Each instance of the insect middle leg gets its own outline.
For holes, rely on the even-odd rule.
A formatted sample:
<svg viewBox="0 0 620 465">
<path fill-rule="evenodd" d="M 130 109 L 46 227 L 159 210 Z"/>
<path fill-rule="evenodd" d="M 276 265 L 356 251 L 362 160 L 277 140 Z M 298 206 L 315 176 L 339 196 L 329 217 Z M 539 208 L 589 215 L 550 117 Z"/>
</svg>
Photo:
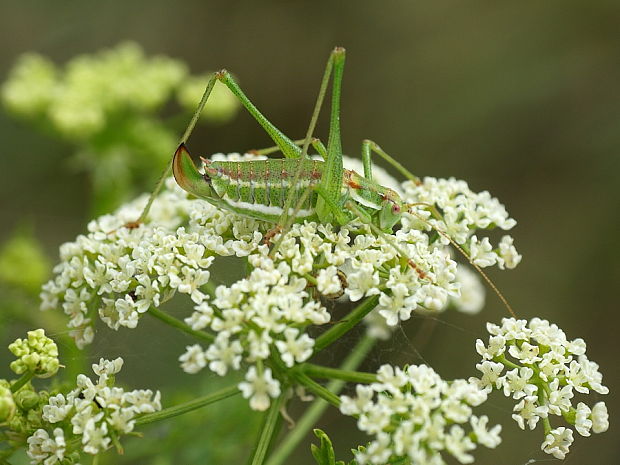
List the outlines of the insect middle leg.
<svg viewBox="0 0 620 465">
<path fill-rule="evenodd" d="M 420 179 L 414 175 L 400 163 L 388 154 L 374 141 L 366 139 L 362 143 L 362 158 L 364 169 L 364 176 L 368 179 L 372 179 L 372 171 L 371 152 L 373 152 L 385 160 L 407 178 L 416 184 L 420 184 Z"/>
</svg>

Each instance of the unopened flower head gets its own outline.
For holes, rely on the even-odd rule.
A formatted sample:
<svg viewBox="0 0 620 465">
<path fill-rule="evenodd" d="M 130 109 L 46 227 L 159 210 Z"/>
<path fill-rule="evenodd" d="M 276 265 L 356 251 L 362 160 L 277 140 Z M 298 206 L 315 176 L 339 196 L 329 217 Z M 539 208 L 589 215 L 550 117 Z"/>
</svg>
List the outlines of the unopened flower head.
<svg viewBox="0 0 620 465">
<path fill-rule="evenodd" d="M 431 368 L 424 365 L 401 368 L 384 365 L 377 372 L 378 382 L 368 385 L 356 385 L 356 397 L 341 396 L 341 413 L 348 415 L 357 415 L 359 429 L 375 437 L 364 450 L 355 452 L 357 463 L 378 465 L 408 459 L 413 463 L 444 464 L 442 453 L 451 455 L 461 463 L 470 463 L 474 460 L 471 452 L 480 444 L 493 449 L 501 442 L 499 425 L 490 427 L 486 416 L 474 416 L 472 407 L 479 405 L 486 400 L 486 393 L 475 385 L 463 380 L 445 381 Z"/>
<path fill-rule="evenodd" d="M 331 319 L 319 295 L 330 299 L 342 294 L 355 302 L 367 297 L 378 296 L 378 305 L 368 318 L 371 333 L 385 335 L 416 310 L 441 311 L 458 301 L 462 284 L 468 288 L 468 301 L 461 307 L 468 312 L 477 311 L 482 299 L 474 278 L 460 272 L 449 248 L 412 215 L 405 214 L 400 228 L 389 237 L 373 234 L 365 224 L 355 221 L 341 227 L 311 222 L 294 225 L 279 242 L 279 247 L 273 258 L 263 240 L 273 225 L 233 214 L 202 200 L 192 199 L 171 180 L 153 204 L 148 223 L 132 230 L 122 226 L 137 219 L 146 200 L 145 196 L 126 205 L 115 213 L 98 218 L 88 225 L 89 233 L 61 246 L 61 262 L 55 269 L 55 278 L 44 286 L 42 309 L 62 308 L 71 319 L 69 325 L 78 344 L 82 347 L 92 341 L 94 320 L 97 316 L 112 329 L 136 328 L 142 315 L 152 307 L 158 307 L 176 294 L 185 294 L 194 302 L 194 311 L 185 321 L 196 331 L 206 331 L 214 335 L 212 344 L 190 346 L 180 360 L 185 372 L 195 373 L 206 367 L 220 375 L 240 368 L 243 362 L 251 366 L 267 358 L 274 349 L 288 367 L 306 360 L 313 354 L 314 339 L 304 331 L 309 325 L 326 325 Z M 210 287 L 213 263 L 223 256 L 234 256 L 247 262 L 248 273 L 233 283 Z M 502 215 L 496 200 L 483 195 L 471 207 L 481 209 L 485 205 L 495 221 L 472 223 L 468 226 L 499 224 Z M 256 155 L 215 155 L 213 159 L 234 161 L 256 159 Z M 417 267 L 406 266 L 393 244 L 406 253 Z M 461 185 L 458 196 L 474 195 Z M 507 228 L 515 222 L 504 218 L 503 226 Z M 415 188 L 416 196 L 424 191 L 423 185 Z M 461 201 L 459 214 L 467 209 Z M 405 197 L 413 203 L 417 197 Z"/>
<path fill-rule="evenodd" d="M 46 336 L 44 329 L 38 329 L 27 333 L 28 337 L 25 339 L 18 339 L 9 346 L 9 350 L 18 358 L 10 364 L 10 368 L 17 374 L 23 374 L 28 372 L 38 377 L 44 378 L 52 376 L 57 372 L 59 367 L 58 352 L 58 348 L 54 341 Z"/>
<path fill-rule="evenodd" d="M 10 420 L 16 411 L 16 407 L 14 399 L 8 382 L 2 382 L 5 380 L 0 380 L 0 424 Z"/>
<path fill-rule="evenodd" d="M 560 416 L 582 436 L 590 436 L 591 432 L 598 433 L 606 431 L 609 426 L 607 408 L 603 402 L 599 402 L 591 408 L 584 402 L 575 403 L 576 397 L 583 397 L 593 391 L 599 394 L 606 394 L 610 391 L 602 383 L 602 377 L 597 364 L 587 359 L 585 343 L 581 338 L 570 340 L 558 326 L 540 318 L 534 318 L 530 321 L 505 318 L 501 325 L 487 324 L 487 329 L 491 335 L 488 344 L 479 339 L 476 343 L 476 349 L 483 359 L 476 367 L 483 375 L 479 378 L 471 378 L 479 387 L 487 392 L 499 390 L 516 400 L 512 417 L 522 429 L 534 429 L 542 418 L 546 437 L 541 449 L 557 458 L 564 458 L 573 439 L 572 430 L 562 426 L 551 430 L 551 415 Z"/>
</svg>

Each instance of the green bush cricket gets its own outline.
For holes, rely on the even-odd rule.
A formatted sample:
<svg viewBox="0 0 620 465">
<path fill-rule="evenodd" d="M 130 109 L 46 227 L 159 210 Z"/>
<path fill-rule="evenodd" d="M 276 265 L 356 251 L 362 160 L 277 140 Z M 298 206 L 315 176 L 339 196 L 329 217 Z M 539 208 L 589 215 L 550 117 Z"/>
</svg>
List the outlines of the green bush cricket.
<svg viewBox="0 0 620 465">
<path fill-rule="evenodd" d="M 371 140 L 363 140 L 362 147 L 363 176 L 351 170 L 344 169 L 339 123 L 341 86 L 345 59 L 345 48 L 337 47 L 330 53 L 307 134 L 303 140 L 293 141 L 286 136 L 263 115 L 244 93 L 228 71 L 222 69 L 211 77 L 196 111 L 185 132 L 169 166 L 149 200 L 139 220 L 130 226 L 135 226 L 145 219 L 152 202 L 171 169 L 179 186 L 196 197 L 203 199 L 222 209 L 274 224 L 274 228 L 265 235 L 267 244 L 278 233 L 287 231 L 293 222 L 314 221 L 342 226 L 358 219 L 369 226 L 374 233 L 383 236 L 403 259 L 405 263 L 416 271 L 421 279 L 428 280 L 427 274 L 401 249 L 390 235 L 405 212 L 410 212 L 421 220 L 427 222 L 409 209 L 414 205 L 405 203 L 398 193 L 373 181 L 371 154 L 375 153 L 386 160 L 414 183 L 419 180 Z M 199 171 L 190 157 L 186 144 L 217 80 L 224 83 L 273 140 L 276 146 L 256 153 L 268 153 L 277 150 L 286 158 L 249 161 L 213 161 L 202 159 L 205 166 L 204 174 Z M 332 96 L 328 141 L 327 148 L 313 134 L 330 78 L 333 73 Z M 511 312 L 510 305 L 484 272 L 470 260 L 468 254 L 445 233 L 435 228 L 440 234 L 448 239 L 472 264 L 498 295 Z M 316 160 L 306 157 L 310 144 L 324 160 Z M 433 206 L 428 205 L 433 215 L 440 216 Z M 277 251 L 277 241 L 271 252 Z"/>
</svg>

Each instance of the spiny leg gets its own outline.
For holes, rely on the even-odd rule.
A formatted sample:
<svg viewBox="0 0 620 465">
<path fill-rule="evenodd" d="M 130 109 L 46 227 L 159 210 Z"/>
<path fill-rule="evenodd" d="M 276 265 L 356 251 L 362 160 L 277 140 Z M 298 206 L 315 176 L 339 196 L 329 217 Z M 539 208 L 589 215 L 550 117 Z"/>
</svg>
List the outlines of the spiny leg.
<svg viewBox="0 0 620 465">
<path fill-rule="evenodd" d="M 216 75 L 212 75 L 208 82 L 197 109 L 194 113 L 180 141 L 179 145 L 185 144 L 192 132 L 209 97 L 215 84 L 217 79 Z M 145 221 L 154 200 L 160 191 L 166 178 L 169 176 L 172 168 L 172 162 L 173 158 L 171 158 L 160 178 L 155 188 L 151 194 L 139 218 L 135 221 L 126 224 L 125 227 L 132 228 L 136 228 Z"/>
<path fill-rule="evenodd" d="M 327 151 L 321 142 L 317 139 L 312 139 L 312 135 L 314 131 L 326 92 L 333 68 L 335 63 L 341 68 L 344 61 L 344 49 L 340 47 L 336 47 L 331 53 L 326 65 L 315 105 L 308 129 L 305 137 L 301 155 L 301 161 L 306 158 L 308 148 L 312 140 L 317 142 L 312 144 L 323 158 L 327 159 Z M 267 236 L 272 237 L 276 234 L 281 232 L 280 237 L 270 252 L 271 258 L 275 255 L 284 236 L 291 227 L 297 211 L 310 194 L 310 186 L 301 196 L 292 214 L 289 214 L 293 205 L 293 196 L 288 196 L 285 203 L 282 215 L 276 227 L 269 232 Z M 301 162 L 299 168 L 295 174 L 292 185 L 297 185 L 301 176 L 302 168 Z M 342 75 L 341 69 L 338 74 Z"/>
<path fill-rule="evenodd" d="M 238 98 L 241 103 L 268 134 L 278 147 L 280 151 L 284 154 L 286 158 L 301 158 L 302 151 L 293 141 L 286 136 L 262 114 L 244 93 L 234 79 L 227 70 L 222 70 L 215 74 L 215 77 L 228 87 L 231 92 Z"/>
<path fill-rule="evenodd" d="M 364 173 L 364 177 L 369 180 L 372 180 L 372 173 L 371 150 L 371 141 L 365 139 L 362 143 L 362 148 L 361 150 L 363 166 Z"/>
<path fill-rule="evenodd" d="M 248 111 L 265 130 L 272 139 L 277 145 L 279 150 L 288 158 L 300 158 L 302 150 L 292 141 L 287 137 L 260 112 L 243 92 L 229 72 L 224 69 L 212 75 L 208 82 L 200 102 L 190 121 L 190 122 L 184 133 L 179 145 L 185 144 L 189 138 L 205 106 L 213 88 L 217 80 L 221 81 L 235 95 Z M 172 165 L 172 158 L 163 173 L 154 190 L 151 194 L 138 220 L 129 223 L 124 226 L 134 228 L 144 222 L 155 198 L 163 186 L 165 179 L 169 176 Z"/>
<path fill-rule="evenodd" d="M 339 58 L 344 56 L 344 49 L 340 47 L 336 47 L 330 54 L 323 75 L 320 87 L 306 135 L 302 151 L 301 160 L 305 159 L 320 112 L 335 63 L 337 68 L 341 66 Z M 295 211 L 292 215 L 289 215 L 291 207 L 293 206 L 293 197 L 289 196 L 286 201 L 282 215 L 279 222 L 279 226 L 285 231 L 291 228 L 295 213 L 308 196 L 310 191 L 307 189 L 296 206 Z M 292 185 L 297 185 L 301 176 L 302 168 L 301 162 L 293 180 Z M 336 79 L 334 79 L 334 86 L 336 86 Z M 326 159 L 324 154 L 322 158 Z"/>
<path fill-rule="evenodd" d="M 445 231 L 429 222 L 428 220 L 412 210 L 412 207 L 419 205 L 424 205 L 434 217 L 445 222 L 442 215 L 434 205 L 426 203 L 415 203 L 413 204 L 407 204 L 408 212 L 430 227 L 443 237 L 447 239 L 467 260 L 472 265 L 498 297 L 512 316 L 516 318 L 516 314 L 508 301 L 488 275 L 475 263 L 465 249 L 460 245 Z M 364 165 L 366 168 L 366 163 L 370 164 L 370 151 L 374 152 L 383 158 L 407 178 L 416 184 L 420 184 L 422 181 L 389 155 L 377 144 L 370 140 L 363 140 L 362 155 L 368 157 L 368 161 L 364 160 Z"/>
<path fill-rule="evenodd" d="M 371 140 L 366 139 L 362 143 L 362 157 L 364 168 L 365 177 L 370 179 L 367 175 L 367 173 L 371 173 L 371 152 L 375 153 L 384 159 L 408 179 L 416 184 L 420 184 L 420 179 L 414 175 L 400 163 L 384 151 L 378 144 Z"/>
</svg>

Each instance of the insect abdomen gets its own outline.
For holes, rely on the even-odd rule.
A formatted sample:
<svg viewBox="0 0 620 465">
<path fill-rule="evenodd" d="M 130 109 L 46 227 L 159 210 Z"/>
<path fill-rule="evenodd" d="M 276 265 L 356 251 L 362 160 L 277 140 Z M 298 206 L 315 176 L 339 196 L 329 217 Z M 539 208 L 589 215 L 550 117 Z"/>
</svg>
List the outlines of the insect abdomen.
<svg viewBox="0 0 620 465">
<path fill-rule="evenodd" d="M 314 160 L 306 160 L 302 162 L 302 171 L 297 183 L 293 183 L 301 161 L 292 159 L 271 159 L 242 162 L 211 162 L 207 168 L 207 174 L 211 179 L 214 189 L 221 198 L 228 203 L 233 210 L 246 215 L 264 219 L 277 220 L 281 214 L 288 197 L 293 196 L 293 208 L 309 186 L 319 183 L 322 172 L 323 162 Z M 314 214 L 314 206 L 316 202 L 316 193 L 311 192 L 305 200 L 298 213 L 298 218 L 306 218 Z"/>
</svg>

